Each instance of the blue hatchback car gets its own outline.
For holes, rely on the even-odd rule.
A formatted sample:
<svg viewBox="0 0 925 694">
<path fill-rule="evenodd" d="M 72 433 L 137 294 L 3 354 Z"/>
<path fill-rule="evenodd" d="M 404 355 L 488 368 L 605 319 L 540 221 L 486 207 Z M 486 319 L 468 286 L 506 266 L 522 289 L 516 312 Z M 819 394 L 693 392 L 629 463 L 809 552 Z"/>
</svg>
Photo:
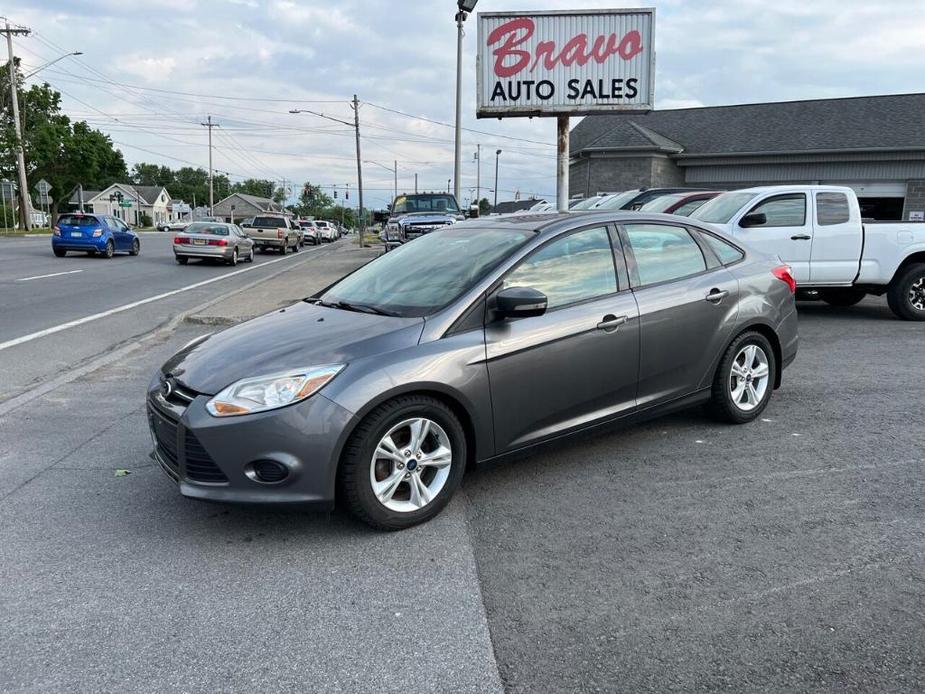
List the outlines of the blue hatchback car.
<svg viewBox="0 0 925 694">
<path fill-rule="evenodd" d="M 68 251 L 76 251 L 85 252 L 92 256 L 98 254 L 106 258 L 111 258 L 115 252 L 125 252 L 136 257 L 140 251 L 140 238 L 123 220 L 107 215 L 75 213 L 68 213 L 60 216 L 53 229 L 52 248 L 56 257 L 64 257 Z"/>
</svg>

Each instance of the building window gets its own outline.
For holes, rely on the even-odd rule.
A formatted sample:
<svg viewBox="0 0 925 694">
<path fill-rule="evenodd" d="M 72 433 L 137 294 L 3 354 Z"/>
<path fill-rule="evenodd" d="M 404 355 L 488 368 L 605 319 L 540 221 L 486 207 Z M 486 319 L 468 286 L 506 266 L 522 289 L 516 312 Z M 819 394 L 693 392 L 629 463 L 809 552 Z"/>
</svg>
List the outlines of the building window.
<svg viewBox="0 0 925 694">
<path fill-rule="evenodd" d="M 802 193 L 773 196 L 763 201 L 750 210 L 749 214 L 756 214 L 760 213 L 766 215 L 766 222 L 762 224 L 754 224 L 753 227 L 801 227 L 805 225 L 806 219 L 806 196 Z"/>
<path fill-rule="evenodd" d="M 833 225 L 847 223 L 850 219 L 850 209 L 847 195 L 840 193 L 817 193 L 816 197 L 817 215 L 817 223 L 821 226 Z"/>
</svg>

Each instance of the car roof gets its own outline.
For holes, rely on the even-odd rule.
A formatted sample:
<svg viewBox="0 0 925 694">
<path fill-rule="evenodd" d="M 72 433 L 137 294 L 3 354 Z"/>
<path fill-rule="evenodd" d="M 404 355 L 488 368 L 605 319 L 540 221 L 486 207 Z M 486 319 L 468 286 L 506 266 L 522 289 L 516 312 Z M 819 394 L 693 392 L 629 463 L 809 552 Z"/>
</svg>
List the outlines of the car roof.
<svg viewBox="0 0 925 694">
<path fill-rule="evenodd" d="M 507 229 L 519 231 L 531 231 L 538 234 L 551 235 L 564 231 L 588 226 L 595 223 L 606 224 L 661 222 L 686 225 L 713 231 L 709 224 L 674 215 L 650 212 L 643 212 L 628 210 L 575 210 L 565 213 L 553 212 L 528 215 L 505 215 L 490 217 L 483 217 L 458 223 L 449 229 L 463 229 Z"/>
</svg>

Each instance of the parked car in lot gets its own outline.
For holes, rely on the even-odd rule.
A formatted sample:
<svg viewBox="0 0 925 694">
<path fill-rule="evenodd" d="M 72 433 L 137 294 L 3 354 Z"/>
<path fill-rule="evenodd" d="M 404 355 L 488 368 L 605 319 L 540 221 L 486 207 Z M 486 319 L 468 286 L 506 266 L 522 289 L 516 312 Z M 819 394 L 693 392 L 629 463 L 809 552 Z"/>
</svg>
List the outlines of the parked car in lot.
<svg viewBox="0 0 925 694">
<path fill-rule="evenodd" d="M 637 189 L 605 195 L 590 208 L 594 210 L 637 210 L 650 201 L 662 196 L 676 193 L 693 192 L 697 189 L 675 187 L 677 188 L 659 188 Z"/>
<path fill-rule="evenodd" d="M 392 203 L 388 220 L 379 236 L 385 245 L 386 252 L 406 242 L 464 220 L 465 218 L 454 195 L 446 193 L 400 194 Z"/>
<path fill-rule="evenodd" d="M 702 191 L 698 192 L 674 193 L 664 195 L 651 200 L 640 207 L 640 211 L 673 214 L 680 216 L 688 216 L 707 201 L 721 194 L 723 191 Z"/>
<path fill-rule="evenodd" d="M 219 260 L 233 266 L 238 264 L 239 260 L 254 262 L 254 242 L 244 234 L 243 230 L 236 225 L 228 223 L 202 222 L 193 222 L 175 236 L 173 242 L 173 249 L 176 261 L 181 264 L 187 264 L 190 259 Z"/>
<path fill-rule="evenodd" d="M 68 251 L 84 252 L 91 256 L 98 255 L 110 259 L 116 252 L 124 252 L 136 257 L 140 252 L 140 238 L 123 220 L 107 215 L 76 213 L 68 213 L 60 216 L 53 228 L 52 241 L 52 249 L 55 256 L 64 257 Z"/>
<path fill-rule="evenodd" d="M 798 185 L 760 187 L 724 193 L 694 211 L 692 217 L 756 248 L 779 256 L 792 267 L 799 290 L 798 298 L 820 298 L 834 306 L 852 306 L 869 294 L 886 295 L 893 314 L 907 320 L 925 320 L 925 224 L 913 222 L 899 223 L 862 223 L 858 201 L 854 191 L 848 187 Z"/>
<path fill-rule="evenodd" d="M 597 195 L 586 198 L 575 200 L 569 203 L 569 210 L 584 210 L 589 209 L 599 201 L 603 196 Z"/>
<path fill-rule="evenodd" d="M 270 249 L 278 250 L 284 255 L 291 251 L 298 251 L 302 242 L 302 230 L 286 216 L 280 215 L 264 215 L 254 217 L 253 222 L 243 228 L 245 234 L 254 241 L 256 248 L 262 251 Z"/>
<path fill-rule="evenodd" d="M 742 424 L 759 416 L 780 384 L 783 369 L 795 358 L 798 340 L 792 276 L 779 260 L 750 250 L 703 225 L 671 216 L 621 212 L 482 218 L 431 233 L 382 256 L 306 301 L 189 343 L 156 372 L 146 394 L 156 460 L 187 497 L 220 501 L 330 506 L 336 495 L 360 518 L 378 528 L 399 529 L 437 515 L 458 488 L 467 464 L 499 458 L 590 427 L 634 420 L 706 402 L 721 420 Z"/>
</svg>

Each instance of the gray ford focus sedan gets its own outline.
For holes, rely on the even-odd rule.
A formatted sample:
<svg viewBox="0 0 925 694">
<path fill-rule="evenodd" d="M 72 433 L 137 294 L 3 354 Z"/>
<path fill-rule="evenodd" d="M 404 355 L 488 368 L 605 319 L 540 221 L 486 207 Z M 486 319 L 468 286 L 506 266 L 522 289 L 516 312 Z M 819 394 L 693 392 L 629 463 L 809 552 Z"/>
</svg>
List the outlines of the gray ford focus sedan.
<svg viewBox="0 0 925 694">
<path fill-rule="evenodd" d="M 736 424 L 752 421 L 764 410 L 798 348 L 793 279 L 786 264 L 753 251 L 692 220 L 668 215 L 612 211 L 481 219 L 461 223 L 410 242 L 368 264 L 306 301 L 191 342 L 163 365 L 149 384 L 147 409 L 156 459 L 186 497 L 216 501 L 329 506 L 337 499 L 361 519 L 378 528 L 400 529 L 432 518 L 449 502 L 469 464 L 505 457 L 571 433 L 705 403 L 717 418 Z"/>
</svg>

